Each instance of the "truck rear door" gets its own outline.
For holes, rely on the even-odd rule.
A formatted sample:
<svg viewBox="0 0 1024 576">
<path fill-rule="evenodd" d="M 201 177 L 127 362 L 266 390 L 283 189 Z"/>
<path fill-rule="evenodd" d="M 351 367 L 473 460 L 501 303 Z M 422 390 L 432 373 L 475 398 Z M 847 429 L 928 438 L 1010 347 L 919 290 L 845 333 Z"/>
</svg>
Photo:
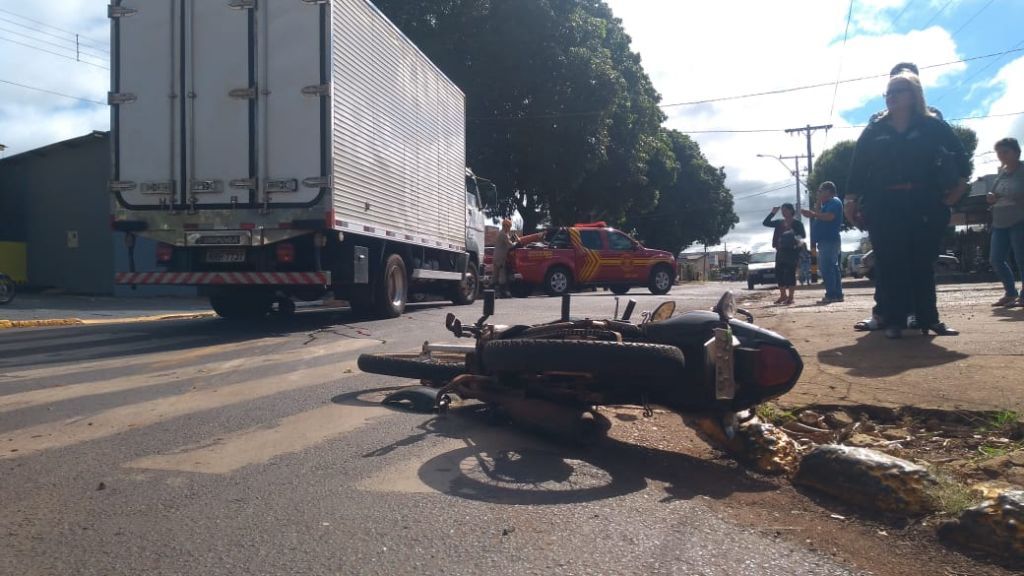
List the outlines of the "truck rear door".
<svg viewBox="0 0 1024 576">
<path fill-rule="evenodd" d="M 135 210 L 155 209 L 179 203 L 183 150 L 183 144 L 180 139 L 183 117 L 181 93 L 182 87 L 180 52 L 182 24 L 182 0 L 115 0 L 108 11 L 112 21 L 112 84 L 110 92 L 113 164 L 112 169 L 112 191 L 122 207 Z"/>
<path fill-rule="evenodd" d="M 328 8 L 325 3 L 240 0 L 115 0 L 111 10 L 114 56 L 112 129 L 114 133 L 114 188 L 126 208 L 157 208 L 167 204 L 190 210 L 266 206 L 307 206 L 316 201 L 326 186 L 326 100 L 324 64 L 324 25 Z"/>
</svg>

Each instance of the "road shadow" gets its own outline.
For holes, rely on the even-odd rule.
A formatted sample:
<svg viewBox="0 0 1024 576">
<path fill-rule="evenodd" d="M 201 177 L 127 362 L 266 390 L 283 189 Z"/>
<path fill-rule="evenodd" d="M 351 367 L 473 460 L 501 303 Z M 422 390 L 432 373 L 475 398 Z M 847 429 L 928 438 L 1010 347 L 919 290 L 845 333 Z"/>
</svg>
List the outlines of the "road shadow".
<svg viewBox="0 0 1024 576">
<path fill-rule="evenodd" d="M 969 355 L 949 350 L 937 344 L 935 336 L 925 336 L 914 330 L 905 330 L 903 339 L 895 340 L 887 338 L 883 331 L 863 332 L 855 344 L 819 351 L 818 356 L 818 363 L 847 369 L 850 376 L 865 377 L 869 378 L 895 376 L 911 370 L 938 366 L 964 360 Z"/>
<path fill-rule="evenodd" d="M 284 338 L 304 334 L 309 336 L 308 343 L 325 334 L 358 339 L 372 338 L 374 321 L 360 318 L 348 309 L 333 311 L 318 311 L 285 316 L 272 316 L 252 321 L 229 321 L 218 318 L 197 318 L 111 324 L 78 325 L 47 328 L 13 329 L 0 332 L 0 371 L 22 367 L 121 358 L 164 352 L 184 352 L 195 349 L 267 338 Z M 421 305 L 415 309 L 421 310 L 429 306 Z"/>
<path fill-rule="evenodd" d="M 587 447 L 571 445 L 517 428 L 496 419 L 486 405 L 467 401 L 456 406 L 443 415 L 435 415 L 418 426 L 416 432 L 364 454 L 365 459 L 385 456 L 437 437 L 455 440 L 463 446 L 432 457 L 418 467 L 418 478 L 424 484 L 440 493 L 481 502 L 522 505 L 550 505 L 586 502 L 616 497 L 644 490 L 652 480 L 665 484 L 666 501 L 687 500 L 700 496 L 721 499 L 738 492 L 756 493 L 776 490 L 776 484 L 757 477 L 737 464 L 724 464 L 681 453 L 632 444 L 605 437 Z M 380 396 L 398 387 L 339 395 L 332 402 L 350 405 L 378 404 Z"/>
<path fill-rule="evenodd" d="M 1011 308 L 995 308 L 993 311 L 993 316 L 1004 322 L 1015 322 L 1024 321 L 1024 308 L 1016 307 Z"/>
</svg>

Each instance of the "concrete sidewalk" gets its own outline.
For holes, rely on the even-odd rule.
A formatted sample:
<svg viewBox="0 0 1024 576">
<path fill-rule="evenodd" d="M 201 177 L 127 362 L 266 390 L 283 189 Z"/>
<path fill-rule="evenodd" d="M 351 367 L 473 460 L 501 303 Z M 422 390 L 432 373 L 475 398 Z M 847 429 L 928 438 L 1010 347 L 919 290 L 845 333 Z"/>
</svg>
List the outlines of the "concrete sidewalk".
<svg viewBox="0 0 1024 576">
<path fill-rule="evenodd" d="M 206 298 L 157 297 L 124 298 L 109 296 L 88 296 L 57 293 L 18 293 L 13 302 L 0 307 L 0 328 L 29 327 L 56 325 L 106 323 L 214 316 Z"/>
<path fill-rule="evenodd" d="M 824 294 L 820 285 L 798 289 L 794 306 L 778 306 L 771 304 L 778 293 L 766 290 L 742 291 L 739 295 L 760 325 L 781 333 L 793 342 L 806 362 L 803 376 L 795 389 L 780 400 L 783 407 L 792 408 L 813 404 L 834 405 L 910 406 L 933 409 L 974 411 L 1009 410 L 1024 414 L 1024 308 L 993 308 L 990 304 L 1003 295 L 1001 284 L 944 284 L 937 287 L 941 320 L 962 332 L 956 337 L 923 336 L 919 331 L 906 330 L 901 340 L 888 340 L 882 332 L 856 332 L 852 326 L 869 315 L 873 302 L 873 287 L 866 281 L 850 281 L 844 285 L 845 302 L 825 306 L 814 304 Z"/>
</svg>

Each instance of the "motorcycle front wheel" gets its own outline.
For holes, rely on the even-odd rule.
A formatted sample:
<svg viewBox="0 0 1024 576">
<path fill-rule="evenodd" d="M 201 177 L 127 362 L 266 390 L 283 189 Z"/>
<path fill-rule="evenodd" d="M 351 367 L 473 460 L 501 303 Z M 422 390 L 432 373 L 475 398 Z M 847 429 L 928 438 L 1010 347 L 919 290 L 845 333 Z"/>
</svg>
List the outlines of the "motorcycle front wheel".
<svg viewBox="0 0 1024 576">
<path fill-rule="evenodd" d="M 675 381 L 682 373 L 684 362 L 683 353 L 674 346 L 637 342 L 619 342 L 584 340 L 552 340 L 523 338 L 491 341 L 483 349 L 483 362 L 488 371 L 507 372 L 578 372 L 625 377 L 638 376 Z"/>
<path fill-rule="evenodd" d="M 388 354 L 361 354 L 358 360 L 358 368 L 364 372 L 413 379 L 440 382 L 447 382 L 466 371 L 464 363 L 442 362 L 421 356 Z"/>
<path fill-rule="evenodd" d="M 15 284 L 12 278 L 5 275 L 0 274 L 0 305 L 9 303 L 15 298 Z"/>
</svg>

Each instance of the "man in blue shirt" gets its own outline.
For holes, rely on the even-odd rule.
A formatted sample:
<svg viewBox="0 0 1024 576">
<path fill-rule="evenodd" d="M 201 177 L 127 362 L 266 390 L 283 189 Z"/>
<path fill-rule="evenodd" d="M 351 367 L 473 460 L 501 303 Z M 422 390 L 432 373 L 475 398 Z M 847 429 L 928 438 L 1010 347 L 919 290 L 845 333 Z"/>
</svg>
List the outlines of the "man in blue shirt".
<svg viewBox="0 0 1024 576">
<path fill-rule="evenodd" d="M 820 211 L 802 210 L 802 214 L 812 220 L 814 241 L 817 246 L 819 271 L 825 287 L 825 297 L 818 303 L 827 304 L 844 301 L 841 282 L 840 261 L 841 242 L 840 231 L 843 220 L 843 204 L 837 197 L 837 190 L 834 182 L 826 181 L 819 186 L 818 197 L 820 204 Z"/>
</svg>

